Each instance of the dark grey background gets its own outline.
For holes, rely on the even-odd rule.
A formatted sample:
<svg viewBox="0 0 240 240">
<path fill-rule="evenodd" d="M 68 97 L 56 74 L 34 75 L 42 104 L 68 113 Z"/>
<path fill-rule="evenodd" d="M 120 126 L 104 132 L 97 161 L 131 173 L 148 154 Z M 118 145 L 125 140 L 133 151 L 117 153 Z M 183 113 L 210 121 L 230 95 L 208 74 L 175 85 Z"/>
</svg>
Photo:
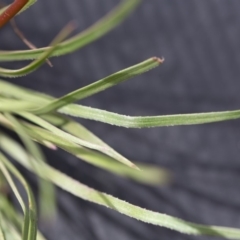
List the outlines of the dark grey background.
<svg viewBox="0 0 240 240">
<path fill-rule="evenodd" d="M 159 68 L 81 102 L 86 105 L 129 115 L 154 115 L 237 109 L 240 98 L 239 92 L 240 60 L 239 50 L 240 42 L 240 0 L 144 0 L 141 6 L 119 27 L 101 39 L 74 54 L 52 60 L 54 68 L 44 66 L 36 72 L 25 78 L 11 80 L 24 86 L 58 96 L 95 81 L 102 77 L 155 55 L 165 58 L 165 63 Z M 239 174 L 240 166 L 239 158 L 240 148 L 239 120 L 205 125 L 138 130 L 124 129 L 86 120 L 82 123 L 128 158 L 165 167 L 173 172 L 175 179 L 172 185 L 163 187 L 149 187 L 124 180 L 85 164 L 62 152 L 45 151 L 51 163 L 63 171 L 70 174 L 75 178 L 93 187 L 143 207 L 176 216 L 199 223 L 240 227 L 240 207 L 239 196 L 240 178 Z M 190 237 L 168 230 L 141 223 L 104 208 L 83 201 L 59 191 L 59 217 L 55 226 L 44 228 L 50 239 L 82 239 L 86 240 L 99 239 L 129 240 L 138 239 L 211 239 L 206 237 Z M 78 31 L 84 30 L 121 1 L 113 0 L 44 0 L 40 1 L 17 19 L 19 26 L 29 39 L 38 46 L 45 46 L 69 20 L 75 19 L 78 24 Z M 8 26 L 1 30 L 0 49 L 12 49 L 26 48 Z M 9 66 L 17 67 L 18 63 Z"/>
</svg>

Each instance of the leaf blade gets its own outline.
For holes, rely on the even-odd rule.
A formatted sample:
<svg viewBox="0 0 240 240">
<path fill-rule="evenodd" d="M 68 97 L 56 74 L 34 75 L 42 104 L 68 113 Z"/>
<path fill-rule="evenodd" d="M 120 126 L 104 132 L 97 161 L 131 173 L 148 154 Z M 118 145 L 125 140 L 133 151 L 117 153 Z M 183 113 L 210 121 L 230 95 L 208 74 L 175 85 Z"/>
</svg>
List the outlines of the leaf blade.
<svg viewBox="0 0 240 240">
<path fill-rule="evenodd" d="M 188 125 L 203 124 L 240 119 L 240 110 L 235 110 L 212 112 L 199 113 L 179 114 L 166 115 L 148 116 L 128 116 L 89 107 L 77 104 L 71 104 L 58 110 L 58 112 L 71 116 L 97 121 L 108 124 L 121 127 L 130 128 L 149 128 L 154 127 L 175 126 Z M 17 87 L 12 84 L 6 82 L 0 79 L 0 95 L 9 96 L 15 97 L 19 99 L 29 99 L 33 102 L 38 103 L 50 103 L 54 98 L 45 94 L 43 94 L 21 87 Z"/>
<path fill-rule="evenodd" d="M 54 100 L 45 106 L 39 109 L 33 110 L 32 111 L 33 113 L 38 114 L 43 114 L 55 111 L 75 101 L 83 99 L 99 92 L 107 89 L 120 83 L 150 70 L 154 68 L 159 66 L 163 61 L 164 60 L 154 57 L 135 65 L 128 68 L 122 70 L 107 77 L 100 80 L 89 85 L 74 91 L 58 99 Z"/>
<path fill-rule="evenodd" d="M 23 235 L 23 239 L 30 240 L 35 240 L 36 238 L 37 231 L 36 214 L 36 206 L 34 197 L 32 192 L 31 189 L 26 181 L 20 173 L 10 161 L 0 152 L 0 160 L 8 169 L 12 174 L 16 176 L 23 186 L 27 194 L 28 200 L 28 207 L 26 207 L 25 215 L 24 220 Z"/>
<path fill-rule="evenodd" d="M 74 24 L 72 23 L 70 23 L 62 30 L 52 42 L 51 45 L 53 45 L 40 55 L 39 59 L 37 59 L 32 62 L 26 66 L 22 68 L 15 70 L 14 70 L 3 68 L 0 67 L 0 76 L 5 77 L 18 77 L 23 76 L 32 72 L 39 68 L 45 61 L 57 48 L 59 43 L 65 39 L 72 31 L 74 28 Z"/>
<path fill-rule="evenodd" d="M 141 0 L 124 0 L 113 10 L 97 23 L 96 23 L 89 28 L 73 37 L 65 41 L 60 44 L 58 49 L 52 53 L 50 57 L 53 56 L 58 56 L 67 54 L 75 51 L 89 44 L 98 39 L 107 33 L 112 30 L 118 25 L 140 4 Z M 35 50 L 10 51 L 0 51 L 0 61 L 13 61 L 35 59 L 39 58 L 41 54 L 49 49 L 49 46 L 44 48 L 40 48 Z"/>
<path fill-rule="evenodd" d="M 84 139 L 75 136 L 63 131 L 60 129 L 49 123 L 43 119 L 30 113 L 23 112 L 17 113 L 17 114 L 25 118 L 46 129 L 56 135 L 63 138 L 68 141 L 91 149 L 97 150 L 116 159 L 118 161 L 132 168 L 137 168 L 133 163 L 119 154 L 116 153 L 116 152 L 106 145 L 99 145 L 98 143 L 94 143 Z"/>
<path fill-rule="evenodd" d="M 52 182 L 64 190 L 78 197 L 83 199 L 112 209 L 121 213 L 125 215 L 147 223 L 163 227 L 183 233 L 188 234 L 194 235 L 217 236 L 223 237 L 229 239 L 240 239 L 240 229 L 223 227 L 215 226 L 209 226 L 188 222 L 168 215 L 152 211 L 135 206 L 122 200 L 116 198 L 112 196 L 95 190 L 75 180 L 53 168 L 49 166 L 45 166 L 51 178 Z M 14 157 L 14 158 L 25 167 L 31 171 L 31 167 L 27 161 L 24 161 L 20 154 Z"/>
</svg>

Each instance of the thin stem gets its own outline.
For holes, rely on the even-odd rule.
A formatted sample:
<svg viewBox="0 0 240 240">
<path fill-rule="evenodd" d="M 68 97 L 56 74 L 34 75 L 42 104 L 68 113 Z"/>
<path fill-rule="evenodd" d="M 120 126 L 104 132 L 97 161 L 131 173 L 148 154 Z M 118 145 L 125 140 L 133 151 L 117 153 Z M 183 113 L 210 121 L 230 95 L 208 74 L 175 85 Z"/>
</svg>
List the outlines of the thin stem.
<svg viewBox="0 0 240 240">
<path fill-rule="evenodd" d="M 16 34 L 25 44 L 26 45 L 31 49 L 37 49 L 37 47 L 26 38 L 23 33 L 18 27 L 15 20 L 13 19 L 15 18 L 11 19 L 10 23 L 12 27 L 13 30 Z M 50 60 L 46 59 L 47 64 L 51 67 L 53 67 L 52 62 L 51 64 Z"/>
</svg>

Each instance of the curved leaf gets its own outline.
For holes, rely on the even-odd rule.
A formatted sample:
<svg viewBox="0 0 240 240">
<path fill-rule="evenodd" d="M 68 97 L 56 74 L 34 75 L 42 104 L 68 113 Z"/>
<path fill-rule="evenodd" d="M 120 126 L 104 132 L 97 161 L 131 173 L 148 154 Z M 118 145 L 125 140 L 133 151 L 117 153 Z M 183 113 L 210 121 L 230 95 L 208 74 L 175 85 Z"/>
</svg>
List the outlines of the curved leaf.
<svg viewBox="0 0 240 240">
<path fill-rule="evenodd" d="M 57 49 L 58 45 L 58 43 L 65 39 L 73 30 L 74 28 L 74 24 L 72 23 L 70 23 L 63 29 L 53 41 L 51 44 L 53 46 L 49 48 L 45 52 L 41 54 L 39 59 L 36 60 L 24 67 L 20 69 L 14 70 L 2 68 L 0 68 L 0 76 L 5 77 L 17 77 L 25 75 L 30 73 L 34 71 L 41 66 L 50 55 Z"/>
<path fill-rule="evenodd" d="M 182 233 L 194 235 L 199 235 L 214 236 L 223 237 L 229 239 L 240 239 L 240 229 L 223 227 L 217 226 L 210 226 L 192 223 L 164 214 L 144 209 L 121 200 L 114 197 L 105 193 L 100 192 L 85 185 L 75 180 L 55 169 L 49 166 L 45 166 L 45 169 L 51 178 L 51 181 L 58 186 L 68 192 L 78 197 L 83 199 L 112 209 L 130 217 L 137 219 L 137 220 L 155 225 L 168 228 Z M 17 142 L 11 140 L 11 147 L 16 151 L 9 151 L 9 148 L 2 146 L 12 157 L 25 167 L 31 171 L 33 170 L 26 159 L 27 154 Z M 40 174 L 39 177 L 45 177 Z"/>
<path fill-rule="evenodd" d="M 58 110 L 58 112 L 68 115 L 101 122 L 121 127 L 132 128 L 148 128 L 152 127 L 173 126 L 189 125 L 210 123 L 231 120 L 240 119 L 240 110 L 236 110 L 215 112 L 200 113 L 180 114 L 167 115 L 151 116 L 128 116 L 93 108 L 80 105 L 76 104 L 70 104 Z M 10 96 L 21 99 L 25 100 L 29 100 L 32 102 L 41 104 L 45 103 L 50 103 L 54 98 L 45 94 L 15 86 L 12 84 L 0 80 L 0 95 L 6 96 Z"/>
<path fill-rule="evenodd" d="M 101 20 L 93 25 L 89 28 L 73 37 L 59 44 L 59 48 L 49 56 L 58 56 L 67 54 L 75 51 L 85 46 L 98 39 L 114 28 L 122 22 L 137 6 L 142 0 L 124 0 L 113 10 L 108 14 Z M 35 59 L 39 58 L 42 53 L 48 51 L 49 47 L 44 47 L 46 48 L 41 48 L 33 50 L 11 51 L 0 51 L 0 61 L 11 61 Z"/>
<path fill-rule="evenodd" d="M 70 104 L 71 103 L 85 98 L 107 89 L 119 83 L 127 80 L 141 74 L 154 68 L 160 65 L 160 64 L 164 61 L 158 58 L 154 57 L 145 61 L 125 69 L 111 75 L 87 86 L 74 91 L 58 99 L 54 100 L 45 106 L 39 109 L 34 110 L 30 111 L 36 114 L 42 114 L 51 112 Z"/>
<path fill-rule="evenodd" d="M 12 163 L 0 152 L 0 161 L 7 167 L 9 171 L 11 171 L 14 176 L 19 180 L 25 189 L 27 193 L 28 201 L 28 207 L 26 207 L 25 215 L 24 220 L 23 235 L 22 235 L 24 240 L 35 240 L 36 238 L 37 231 L 36 216 L 36 206 L 34 197 L 32 192 L 31 189 L 26 181 Z"/>
</svg>

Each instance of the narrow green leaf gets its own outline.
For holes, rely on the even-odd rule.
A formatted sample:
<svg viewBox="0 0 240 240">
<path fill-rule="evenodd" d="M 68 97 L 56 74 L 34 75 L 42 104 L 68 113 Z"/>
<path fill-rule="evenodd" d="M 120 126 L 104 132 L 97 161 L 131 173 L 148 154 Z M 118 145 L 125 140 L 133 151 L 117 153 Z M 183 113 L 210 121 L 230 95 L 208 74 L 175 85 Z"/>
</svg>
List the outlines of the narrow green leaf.
<svg viewBox="0 0 240 240">
<path fill-rule="evenodd" d="M 217 226 L 209 226 L 197 224 L 189 222 L 164 214 L 152 211 L 135 206 L 122 200 L 116 198 L 110 195 L 97 191 L 75 180 L 64 174 L 49 166 L 46 166 L 45 168 L 51 178 L 52 182 L 61 188 L 74 195 L 85 200 L 110 208 L 123 214 L 141 221 L 159 226 L 168 228 L 182 233 L 194 235 L 200 235 L 222 237 L 229 239 L 240 239 L 240 229 L 223 227 Z M 28 161 L 26 161 L 26 153 L 21 147 L 18 143 L 12 141 L 12 147 L 17 148 L 18 155 L 15 150 L 8 153 L 21 164 L 25 167 L 31 171 L 33 170 L 31 166 Z M 4 151 L 9 148 L 4 147 Z M 45 177 L 40 175 L 38 176 Z"/>
<path fill-rule="evenodd" d="M 168 115 L 152 116 L 128 116 L 93 108 L 75 104 L 74 104 L 61 108 L 58 112 L 66 114 L 71 116 L 78 117 L 86 119 L 93 120 L 121 127 L 132 128 L 147 128 L 154 127 L 173 126 L 190 125 L 203 124 L 231 120 L 240 119 L 240 110 L 227 111 L 215 112 L 201 113 L 179 114 Z"/>
<path fill-rule="evenodd" d="M 19 232 L 23 231 L 22 230 L 23 223 L 23 219 L 21 215 L 14 209 L 13 204 L 8 200 L 6 196 L 0 194 L 0 211 L 13 225 L 18 231 Z"/>
<path fill-rule="evenodd" d="M 57 136 L 64 138 L 68 141 L 71 142 L 90 148 L 101 151 L 108 151 L 108 149 L 95 144 L 90 143 L 83 140 L 67 133 L 58 128 L 44 120 L 39 117 L 34 115 L 30 113 L 25 112 L 21 112 L 17 114 L 36 124 L 49 131 L 53 133 Z"/>
<path fill-rule="evenodd" d="M 49 219 L 55 215 L 56 213 L 55 195 L 55 191 L 54 187 L 50 182 L 43 180 L 40 179 L 39 183 L 40 195 L 39 193 L 40 203 L 40 207 L 43 218 Z M 37 144 L 34 143 L 28 135 L 26 131 L 22 125 L 16 118 L 9 114 L 5 113 L 6 118 L 11 122 L 13 126 L 15 131 L 19 136 L 21 140 L 22 140 L 28 151 L 35 159 L 39 161 L 40 164 L 44 162 L 46 162 L 45 158 Z M 36 167 L 35 172 L 40 171 Z M 31 165 L 31 159 L 29 159 L 30 163 Z"/>
<path fill-rule="evenodd" d="M 1 95 L 7 98 L 13 97 L 15 99 L 21 99 L 30 102 L 38 103 L 39 105 L 42 101 L 45 104 L 50 102 L 50 101 L 54 99 L 54 98 L 45 94 L 35 91 L 22 87 L 16 85 L 6 81 L 2 80 L 0 80 L 0 95 Z"/>
<path fill-rule="evenodd" d="M 3 112 L 23 111 L 25 110 L 25 111 L 36 108 L 36 104 L 34 104 L 28 101 L 17 100 L 11 99 L 2 99 L 1 97 L 0 102 L 0 111 Z"/>
<path fill-rule="evenodd" d="M 122 163 L 127 165 L 128 166 L 133 168 L 137 168 L 132 162 L 118 154 L 106 145 L 101 145 L 86 141 L 81 138 L 75 137 L 75 136 L 63 131 L 60 129 L 51 124 L 44 120 L 39 117 L 29 113 L 23 112 L 17 114 L 36 124 L 42 127 L 43 128 L 48 130 L 57 136 L 57 137 L 61 137 L 66 140 L 73 143 L 78 144 L 82 146 L 101 151 L 101 152 L 114 158 Z"/>
<path fill-rule="evenodd" d="M 42 129 L 38 127 L 34 126 L 30 124 L 26 124 L 26 129 L 29 135 L 34 139 L 40 143 L 42 143 L 43 139 L 53 144 L 79 158 L 95 166 L 119 175 L 121 176 L 130 178 L 136 181 L 142 182 L 148 184 L 164 184 L 169 182 L 170 178 L 169 173 L 166 171 L 156 167 L 152 167 L 141 164 L 141 171 L 137 171 L 128 169 L 128 167 L 123 167 L 125 166 L 114 161 L 115 159 L 104 155 L 100 153 L 81 147 L 73 143 L 68 141 L 64 138 L 56 137 L 48 131 Z M 14 149 L 14 146 L 11 146 L 11 141 L 2 132 L 0 135 L 0 145 L 4 146 L 8 146 L 10 150 Z M 41 168 L 37 170 L 42 171 Z"/>
<path fill-rule="evenodd" d="M 2 195 L 0 195 L 0 212 L 2 211 L 3 214 L 8 221 L 11 222 L 14 227 L 19 233 L 22 231 L 23 219 L 22 215 L 19 214 L 16 209 L 14 209 L 13 205 Z M 37 240 L 46 240 L 42 234 L 38 231 L 37 236 Z"/>
<path fill-rule="evenodd" d="M 141 74 L 154 68 L 160 65 L 163 61 L 161 59 L 154 57 L 138 64 L 118 72 L 111 75 L 98 81 L 87 86 L 74 91 L 60 98 L 55 100 L 39 109 L 32 111 L 36 114 L 41 114 L 48 113 L 54 111 L 71 103 L 85 98 L 104 90 L 105 90 L 119 83 L 127 80 Z"/>
<path fill-rule="evenodd" d="M 25 239 L 30 240 L 30 236 L 29 231 L 31 229 L 30 222 L 30 218 L 29 209 L 27 208 L 25 213 L 24 216 L 24 221 L 22 233 L 22 240 L 24 240 Z M 35 230 L 33 229 L 32 229 L 33 231 Z"/>
<path fill-rule="evenodd" d="M 0 240 L 6 240 L 4 231 L 3 226 L 2 214 L 0 210 Z"/>
<path fill-rule="evenodd" d="M 147 164 L 142 164 L 135 162 L 134 163 L 142 171 L 136 171 L 121 164 L 120 164 L 110 157 L 94 152 L 90 150 L 82 149 L 80 151 L 73 147 L 67 149 L 62 146 L 66 151 L 81 159 L 85 160 L 97 166 L 107 170 L 115 174 L 132 179 L 139 182 L 146 184 L 156 185 L 165 184 L 169 182 L 171 178 L 169 172 L 156 166 L 151 166 Z M 70 119 L 62 116 L 60 114 L 56 115 L 42 115 L 42 117 L 53 124 L 74 135 L 83 139 L 102 146 L 106 146 L 110 148 L 110 146 L 108 145 L 81 124 Z M 116 152 L 112 149 L 116 154 L 120 154 Z"/>
<path fill-rule="evenodd" d="M 3 68 L 0 68 L 0 76 L 5 77 L 17 77 L 25 75 L 30 73 L 34 71 L 42 65 L 45 61 L 51 54 L 51 53 L 55 51 L 58 46 L 59 43 L 63 40 L 72 32 L 74 28 L 74 24 L 72 23 L 70 24 L 68 24 L 58 35 L 53 41 L 51 44 L 52 46 L 43 53 L 41 55 L 39 58 L 26 66 L 20 69 L 14 70 L 7 69 Z"/>
<path fill-rule="evenodd" d="M 101 145 L 99 146 L 105 147 L 111 150 L 113 155 L 111 156 L 114 158 L 118 158 L 120 162 L 124 162 L 125 157 L 124 157 L 99 138 L 94 134 L 82 125 L 79 123 L 59 114 L 51 115 L 53 114 L 49 115 L 42 115 L 41 117 L 49 121 L 53 124 L 55 124 L 62 129 L 71 134 L 75 136 L 90 142 L 94 144 Z M 58 121 L 57 125 L 56 121 Z"/>
<path fill-rule="evenodd" d="M 7 240 L 22 240 L 21 237 L 20 233 L 18 232 L 12 224 L 13 223 L 9 222 L 7 218 L 3 215 L 2 216 L 1 220 L 2 226 L 2 228 L 4 232 L 5 238 Z"/>
<path fill-rule="evenodd" d="M 155 127 L 187 125 L 203 124 L 223 121 L 239 119 L 240 117 L 240 110 L 236 110 L 215 112 L 200 113 L 180 114 L 167 115 L 151 116 L 127 116 L 107 111 L 84 106 L 76 104 L 71 104 L 58 110 L 58 112 L 72 116 L 77 117 L 93 120 L 121 127 L 132 128 L 144 128 Z M 47 95 L 19 87 L 1 80 L 0 83 L 0 94 L 6 96 L 10 96 L 21 99 L 26 100 L 28 99 L 33 102 L 39 103 L 50 103 L 50 101 L 55 99 Z"/>
<path fill-rule="evenodd" d="M 166 171 L 161 169 L 156 166 L 152 167 L 145 165 L 141 165 L 134 161 L 135 165 L 139 167 L 140 171 L 137 171 L 127 167 L 124 165 L 117 163 L 114 159 L 99 153 L 86 149 L 75 148 L 62 145 L 58 146 L 73 155 L 91 164 L 96 166 L 123 177 L 126 177 L 135 181 L 147 184 L 155 185 L 153 184 L 163 185 L 169 183 L 170 179 L 170 174 Z"/>
<path fill-rule="evenodd" d="M 22 235 L 24 240 L 35 240 L 36 238 L 37 229 L 36 220 L 36 206 L 34 197 L 32 192 L 31 189 L 26 181 L 12 163 L 0 152 L 0 160 L 12 173 L 22 184 L 27 193 L 28 201 L 28 208 L 26 207 L 24 222 L 23 233 Z M 0 148 L 2 147 L 0 144 Z"/>
<path fill-rule="evenodd" d="M 29 152 L 29 153 L 33 155 L 36 159 L 37 160 L 41 162 L 45 161 L 44 157 L 41 151 L 37 145 L 31 140 L 25 130 L 20 121 L 17 120 L 13 115 L 6 113 L 5 114 L 6 118 L 10 121 L 13 126 L 14 131 L 18 134 L 25 146 Z"/>
<path fill-rule="evenodd" d="M 89 28 L 73 37 L 61 43 L 56 51 L 52 52 L 50 56 L 57 56 L 64 55 L 69 53 L 74 52 L 78 49 L 82 48 L 85 46 L 98 39 L 113 29 L 123 21 L 138 5 L 142 1 L 138 0 L 124 0 L 112 11 L 101 20 L 93 25 Z M 49 47 L 44 47 L 46 48 L 41 48 L 32 50 L 12 51 L 0 51 L 0 61 L 11 61 L 35 59 L 39 58 L 41 54 L 49 49 Z"/>
<path fill-rule="evenodd" d="M 33 139 L 44 145 L 46 141 L 51 143 L 61 148 L 70 152 L 75 151 L 79 151 L 78 154 L 82 153 L 83 149 L 88 150 L 72 142 L 67 140 L 63 137 L 61 137 L 43 129 L 32 125 L 31 124 L 23 123 L 26 128 L 26 130 L 29 135 Z M 6 127 L 10 129 L 13 129 L 12 123 L 8 121 L 4 116 L 0 114 L 0 123 L 1 123 Z M 103 166 L 100 161 L 97 161 L 90 158 L 85 157 L 85 159 L 83 156 L 83 160 L 85 160 L 90 163 L 96 165 L 100 167 L 104 167 Z M 137 169 L 139 168 L 132 163 L 130 163 L 130 167 Z M 117 155 L 112 159 L 122 161 L 122 159 L 116 159 Z M 112 152 L 108 151 L 109 155 Z M 130 161 L 128 160 L 126 159 L 126 161 Z M 123 158 L 122 155 L 121 158 Z"/>
<path fill-rule="evenodd" d="M 13 180 L 7 169 L 3 163 L 1 161 L 0 163 L 0 167 L 1 171 L 5 177 L 8 183 L 16 197 L 24 213 L 26 212 L 26 208 L 23 200 Z"/>
</svg>

